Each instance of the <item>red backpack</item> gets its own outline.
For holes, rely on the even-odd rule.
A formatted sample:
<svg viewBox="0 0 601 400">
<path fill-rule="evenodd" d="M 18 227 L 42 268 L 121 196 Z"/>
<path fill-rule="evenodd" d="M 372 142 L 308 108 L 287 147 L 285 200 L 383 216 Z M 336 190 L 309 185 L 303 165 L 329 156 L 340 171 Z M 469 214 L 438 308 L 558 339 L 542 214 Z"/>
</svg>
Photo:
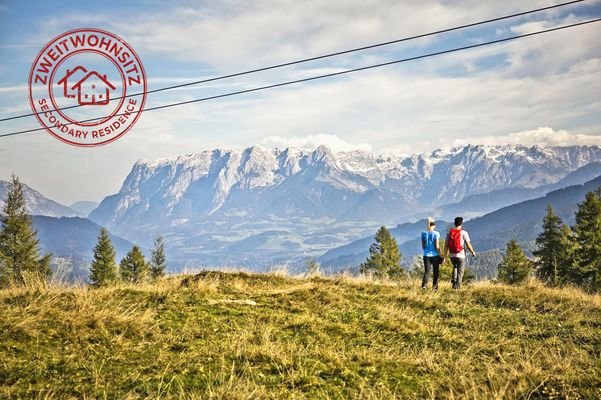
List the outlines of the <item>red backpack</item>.
<svg viewBox="0 0 601 400">
<path fill-rule="evenodd" d="M 456 229 L 452 228 L 449 232 L 448 248 L 450 252 L 451 253 L 455 254 L 460 253 L 463 249 L 461 235 L 461 229 Z"/>
</svg>

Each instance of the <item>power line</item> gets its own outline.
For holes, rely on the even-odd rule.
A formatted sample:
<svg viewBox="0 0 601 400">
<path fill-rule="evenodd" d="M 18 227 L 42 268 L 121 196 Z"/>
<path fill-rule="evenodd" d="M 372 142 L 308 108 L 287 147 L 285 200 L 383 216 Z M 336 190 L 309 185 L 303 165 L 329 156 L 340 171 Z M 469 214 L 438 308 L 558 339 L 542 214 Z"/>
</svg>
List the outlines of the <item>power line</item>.
<svg viewBox="0 0 601 400">
<path fill-rule="evenodd" d="M 561 7 L 585 1 L 586 0 L 576 0 L 567 2 L 513 14 L 454 27 L 389 41 L 374 44 L 342 51 L 327 54 L 269 66 L 221 76 L 170 86 L 149 90 L 144 93 L 148 94 L 155 93 L 184 87 L 226 79 L 284 67 L 332 57 L 389 45 L 454 31 L 512 18 Z M 23 118 L 41 114 L 41 112 L 33 112 L 9 117 L 1 118 L 0 122 Z M 108 101 L 113 101 L 145 94 L 141 92 L 119 97 L 112 98 Z M 71 109 L 83 106 L 78 104 L 59 108 L 52 111 L 57 111 Z"/>
<path fill-rule="evenodd" d="M 343 75 L 355 72 L 367 70 L 431 57 L 476 48 L 505 42 L 570 28 L 589 24 L 601 21 L 601 18 L 585 21 L 562 26 L 496 40 L 435 52 L 407 58 L 342 71 L 295 80 L 269 85 L 217 95 L 152 107 L 141 110 L 131 112 L 131 114 L 168 108 L 189 104 L 222 98 L 270 89 L 305 82 L 326 78 Z M 44 130 L 47 128 L 37 128 L 20 131 L 0 134 L 0 138 Z M 106 116 L 83 120 L 78 122 L 90 122 L 106 118 Z M 72 125 L 75 123 L 67 123 L 63 125 Z M 125 113 L 114 115 L 117 116 L 125 115 Z"/>
</svg>

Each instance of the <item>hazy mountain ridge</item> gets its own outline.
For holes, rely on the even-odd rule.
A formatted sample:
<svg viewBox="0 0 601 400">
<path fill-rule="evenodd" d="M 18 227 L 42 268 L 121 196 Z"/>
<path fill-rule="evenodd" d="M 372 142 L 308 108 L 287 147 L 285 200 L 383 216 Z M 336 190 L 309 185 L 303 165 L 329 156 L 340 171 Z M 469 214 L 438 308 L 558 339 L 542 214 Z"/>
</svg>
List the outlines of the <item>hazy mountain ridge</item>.
<svg viewBox="0 0 601 400">
<path fill-rule="evenodd" d="M 496 190 L 486 193 L 476 194 L 468 196 L 459 202 L 445 205 L 436 209 L 433 214 L 440 218 L 450 220 L 457 215 L 461 215 L 467 218 L 477 217 L 509 205 L 543 196 L 551 191 L 561 189 L 570 186 L 582 184 L 591 180 L 601 175 L 601 162 L 593 162 L 583 166 L 572 172 L 554 184 L 545 185 L 534 188 L 511 188 Z"/>
<path fill-rule="evenodd" d="M 101 227 L 87 219 L 79 217 L 54 217 L 33 215 L 33 225 L 38 234 L 40 249 L 42 253 L 52 253 L 56 262 L 56 257 L 66 260 L 69 264 L 68 271 L 60 271 L 71 281 L 78 280 L 87 281 L 89 273 L 89 266 L 93 257 L 93 249 L 96 244 L 99 233 Z M 132 247 L 133 243 L 111 233 L 110 235 L 116 254 L 116 262 L 120 261 Z"/>
<path fill-rule="evenodd" d="M 509 240 L 515 239 L 519 242 L 529 245 L 536 237 L 542 228 L 542 220 L 546 212 L 547 205 L 551 205 L 566 224 L 573 224 L 577 204 L 583 200 L 587 192 L 594 191 L 601 187 L 601 176 L 581 185 L 576 185 L 553 191 L 544 196 L 505 207 L 480 217 L 466 221 L 464 225 L 470 236 L 477 252 L 488 251 L 496 249 L 502 249 Z M 373 242 L 372 237 L 367 236 L 340 247 L 332 249 L 322 255 L 319 259 L 329 269 L 343 268 L 357 265 L 367 257 L 369 243 Z M 412 257 L 421 253 L 419 239 L 420 232 L 424 230 L 424 222 L 421 220 L 417 222 L 402 224 L 390 229 L 397 242 L 405 257 Z M 449 228 L 450 222 L 438 221 L 437 228 L 443 236 Z"/>
<path fill-rule="evenodd" d="M 93 222 L 81 217 L 60 217 L 60 218 L 36 215 L 32 217 L 34 226 L 38 233 L 40 248 L 42 252 L 51 252 L 55 255 L 62 257 L 72 257 L 91 260 L 93 256 L 93 250 L 101 227 Z M 112 242 L 116 252 L 117 257 L 117 261 L 124 256 L 130 250 L 133 245 L 131 242 L 113 234 L 110 234 Z"/>
<path fill-rule="evenodd" d="M 91 211 L 98 207 L 99 203 L 98 202 L 90 201 L 78 201 L 69 205 L 69 207 L 79 213 L 83 216 L 87 216 Z"/>
<path fill-rule="evenodd" d="M 53 217 L 68 217 L 81 216 L 81 214 L 69 207 L 47 198 L 39 192 L 24 184 L 24 192 L 27 210 L 30 215 L 43 215 Z M 6 197 L 8 193 L 8 182 L 0 180 L 0 210 L 2 210 L 4 206 Z"/>
</svg>

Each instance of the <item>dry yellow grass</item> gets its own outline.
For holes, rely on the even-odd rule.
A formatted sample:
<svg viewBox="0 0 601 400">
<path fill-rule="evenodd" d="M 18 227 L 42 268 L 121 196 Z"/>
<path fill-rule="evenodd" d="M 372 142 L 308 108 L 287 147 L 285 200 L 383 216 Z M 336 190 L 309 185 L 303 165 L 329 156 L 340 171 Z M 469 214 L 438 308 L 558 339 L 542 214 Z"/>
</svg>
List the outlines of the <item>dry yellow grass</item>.
<svg viewBox="0 0 601 400">
<path fill-rule="evenodd" d="M 386 399 L 391 398 L 506 399 L 601 398 L 601 298 L 572 288 L 552 289 L 533 282 L 518 288 L 484 282 L 454 292 L 445 283 L 438 292 L 422 291 L 417 281 L 379 282 L 346 276 L 328 277 L 289 277 L 281 273 L 263 275 L 234 272 L 171 277 L 153 284 L 98 289 L 30 284 L 26 287 L 0 290 L 0 398 L 62 398 L 305 399 Z"/>
</svg>

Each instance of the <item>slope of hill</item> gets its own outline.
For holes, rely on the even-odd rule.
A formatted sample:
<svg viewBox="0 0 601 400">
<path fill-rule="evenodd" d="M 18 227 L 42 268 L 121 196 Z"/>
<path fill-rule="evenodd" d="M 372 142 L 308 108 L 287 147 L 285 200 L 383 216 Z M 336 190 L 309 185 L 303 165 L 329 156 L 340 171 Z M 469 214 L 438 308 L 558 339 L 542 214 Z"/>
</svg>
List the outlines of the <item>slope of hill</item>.
<svg viewBox="0 0 601 400">
<path fill-rule="evenodd" d="M 593 161 L 601 160 L 601 146 L 575 146 L 567 148 L 551 148 L 515 146 L 469 146 L 409 156 L 384 156 L 358 151 L 336 153 L 321 145 L 313 151 L 295 150 L 269 150 L 256 146 L 241 151 L 217 150 L 151 161 L 141 161 L 135 164 L 118 193 L 107 197 L 88 217 L 123 237 L 149 245 L 157 231 L 165 233 L 184 261 L 216 265 L 226 262 L 249 266 L 293 260 L 318 254 L 362 236 L 380 225 L 403 220 L 404 216 L 462 199 L 471 195 L 509 188 L 535 188 L 555 183 L 571 172 Z M 284 232 L 276 237 L 267 232 L 276 230 Z M 249 241 L 258 244 L 255 248 L 248 250 Z"/>
<path fill-rule="evenodd" d="M 438 398 L 471 399 L 530 398 L 534 399 L 571 398 L 591 399 L 600 397 L 599 350 L 601 346 L 601 299 L 573 289 L 552 289 L 533 284 L 521 288 L 481 283 L 453 292 L 446 283 L 435 293 L 420 291 L 418 282 L 384 284 L 342 277 L 301 279 L 275 275 L 252 275 L 241 273 L 205 273 L 193 278 L 172 277 L 155 285 L 130 286 L 93 290 L 72 288 L 0 290 L 0 398 L 142 398 L 275 399 L 308 398 L 415 399 Z"/>
<path fill-rule="evenodd" d="M 601 176 L 582 185 L 577 185 L 550 192 L 546 196 L 512 205 L 474 219 L 465 222 L 464 226 L 469 232 L 474 245 L 478 252 L 504 248 L 509 239 L 515 239 L 519 242 L 526 243 L 534 240 L 542 228 L 542 220 L 546 212 L 547 205 L 553 206 L 557 214 L 568 224 L 573 224 L 577 204 L 583 200 L 586 193 L 598 189 L 601 185 Z M 353 266 L 365 259 L 368 254 L 369 245 L 373 242 L 373 238 L 369 236 L 327 252 L 318 259 L 330 269 Z M 412 224 L 404 224 L 390 230 L 399 244 L 401 250 L 405 256 L 411 257 L 420 253 L 419 233 L 423 230 L 423 222 L 419 221 Z M 445 232 L 449 228 L 448 224 L 439 222 L 437 229 L 441 232 Z M 412 240 L 407 240 L 407 235 L 411 235 Z M 477 259 L 474 267 L 477 267 Z"/>
<path fill-rule="evenodd" d="M 511 239 L 515 239 L 522 243 L 534 240 L 542 228 L 542 220 L 546 212 L 546 206 L 551 205 L 555 210 L 557 215 L 561 217 L 564 222 L 570 225 L 574 224 L 574 214 L 577 208 L 577 204 L 584 200 L 584 196 L 588 192 L 598 190 L 601 186 L 601 176 L 582 185 L 571 186 L 566 188 L 551 192 L 544 197 L 527 201 L 501 209 L 481 217 L 468 221 L 465 225 L 470 231 L 476 246 L 482 250 L 501 248 Z"/>
<path fill-rule="evenodd" d="M 57 256 L 83 258 L 91 259 L 93 247 L 96 243 L 101 227 L 98 225 L 84 218 L 78 217 L 64 217 L 58 218 L 43 216 L 33 216 L 34 227 L 38 232 L 38 236 L 41 250 L 45 252 L 51 252 Z M 132 247 L 133 243 L 111 233 L 111 239 L 118 257 L 123 257 Z"/>
<path fill-rule="evenodd" d="M 442 206 L 432 213 L 442 219 L 450 220 L 457 215 L 462 215 L 467 218 L 474 218 L 510 205 L 543 196 L 552 191 L 575 185 L 581 185 L 601 175 L 601 162 L 592 162 L 572 172 L 556 183 L 533 188 L 511 188 L 492 191 L 488 193 L 477 194 L 468 196 L 459 202 Z"/>
<path fill-rule="evenodd" d="M 64 275 L 64 279 L 71 282 L 80 280 L 87 281 L 89 270 L 89 264 L 92 260 L 93 252 L 101 227 L 85 218 L 75 217 L 64 217 L 58 218 L 43 216 L 33 216 L 33 224 L 38 233 L 40 249 L 44 253 L 51 253 L 66 263 L 67 271 L 59 271 Z M 116 252 L 117 262 L 132 248 L 133 243 L 111 233 L 111 239 Z"/>
<path fill-rule="evenodd" d="M 78 216 L 82 215 L 76 211 L 64 205 L 47 198 L 37 191 L 26 185 L 24 185 L 24 191 L 27 210 L 30 215 L 42 215 L 54 217 L 61 217 L 65 216 L 67 217 Z M 5 201 L 8 191 L 8 182 L 0 180 L 0 210 L 4 207 Z"/>
</svg>

